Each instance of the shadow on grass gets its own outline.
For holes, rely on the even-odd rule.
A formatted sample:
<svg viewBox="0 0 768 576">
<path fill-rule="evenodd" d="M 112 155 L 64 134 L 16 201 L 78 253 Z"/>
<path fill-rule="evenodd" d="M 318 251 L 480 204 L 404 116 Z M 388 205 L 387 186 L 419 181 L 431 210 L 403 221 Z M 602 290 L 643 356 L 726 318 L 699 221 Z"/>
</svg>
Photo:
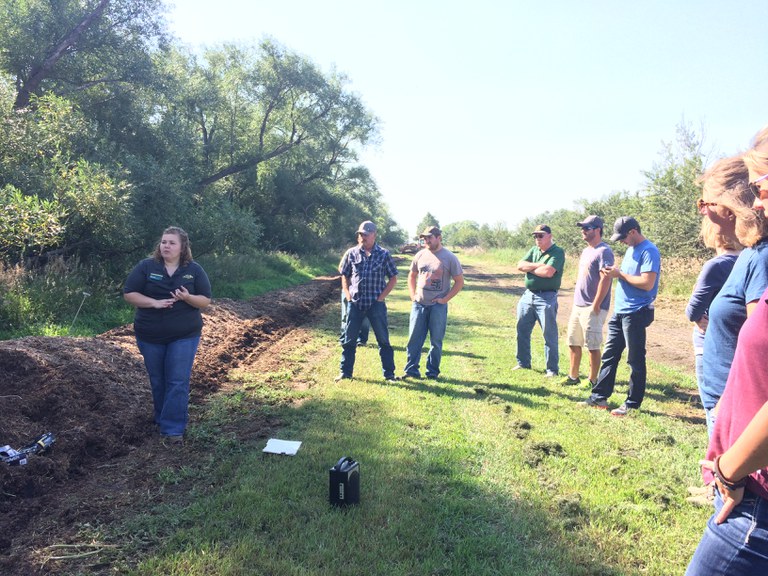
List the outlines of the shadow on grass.
<svg viewBox="0 0 768 576">
<path fill-rule="evenodd" d="M 302 440 L 302 447 L 295 458 L 260 454 L 256 445 L 244 447 L 240 457 L 226 462 L 211 482 L 219 482 L 218 488 L 175 516 L 164 548 L 140 567 L 136 574 L 167 573 L 183 559 L 184 566 L 196 573 L 225 574 L 317 574 L 403 576 L 411 574 L 544 576 L 549 574 L 607 576 L 620 574 L 591 556 L 593 552 L 568 541 L 568 532 L 588 523 L 588 516 L 576 499 L 566 505 L 543 498 L 515 498 L 510 491 L 498 492 L 484 475 L 483 455 L 474 446 L 458 447 L 450 436 L 457 433 L 450 421 L 420 421 L 393 411 L 394 407 L 373 399 L 358 401 L 335 397 L 330 400 L 308 400 L 297 407 L 280 409 L 279 415 L 291 422 L 280 437 Z M 328 469 L 345 454 L 360 462 L 360 504 L 337 510 L 328 504 Z M 555 451 L 541 450 L 541 465 L 550 457 L 563 457 Z M 446 393 L 429 386 L 417 386 L 413 392 Z"/>
</svg>

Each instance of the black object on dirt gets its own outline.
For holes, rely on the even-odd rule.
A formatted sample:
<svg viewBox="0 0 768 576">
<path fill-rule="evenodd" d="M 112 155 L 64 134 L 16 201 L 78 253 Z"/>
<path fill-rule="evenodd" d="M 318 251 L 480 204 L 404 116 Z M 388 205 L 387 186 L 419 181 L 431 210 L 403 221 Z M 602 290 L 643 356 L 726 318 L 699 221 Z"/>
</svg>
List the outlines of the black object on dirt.
<svg viewBox="0 0 768 576">
<path fill-rule="evenodd" d="M 19 449 L 13 449 L 10 445 L 0 446 L 0 461 L 12 466 L 27 464 L 29 455 L 40 453 L 50 448 L 55 441 L 55 434 L 47 432 L 25 446 Z"/>
</svg>

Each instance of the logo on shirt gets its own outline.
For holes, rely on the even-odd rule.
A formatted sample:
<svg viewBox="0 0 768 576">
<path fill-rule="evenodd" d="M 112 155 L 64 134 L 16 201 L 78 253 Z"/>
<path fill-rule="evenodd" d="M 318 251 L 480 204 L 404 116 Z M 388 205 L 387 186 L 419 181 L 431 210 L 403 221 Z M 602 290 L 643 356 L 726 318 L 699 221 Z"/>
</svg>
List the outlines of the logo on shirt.
<svg viewBox="0 0 768 576">
<path fill-rule="evenodd" d="M 150 273 L 149 278 L 151 280 L 155 281 L 159 281 L 163 280 L 163 276 L 162 274 L 154 273 Z"/>
</svg>

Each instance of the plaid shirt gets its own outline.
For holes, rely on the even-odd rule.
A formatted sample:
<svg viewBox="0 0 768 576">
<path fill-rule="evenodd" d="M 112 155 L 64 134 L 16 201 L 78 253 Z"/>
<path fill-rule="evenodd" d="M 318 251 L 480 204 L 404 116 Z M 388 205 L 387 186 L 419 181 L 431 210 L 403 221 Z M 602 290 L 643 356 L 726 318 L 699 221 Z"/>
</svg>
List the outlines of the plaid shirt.
<svg viewBox="0 0 768 576">
<path fill-rule="evenodd" d="M 398 271 L 392 257 L 388 251 L 375 244 L 370 256 L 366 256 L 364 249 L 360 246 L 350 249 L 347 254 L 346 262 L 342 262 L 340 273 L 348 278 L 348 286 L 352 301 L 362 312 L 368 310 L 378 298 L 385 288 L 390 278 L 397 275 Z"/>
</svg>

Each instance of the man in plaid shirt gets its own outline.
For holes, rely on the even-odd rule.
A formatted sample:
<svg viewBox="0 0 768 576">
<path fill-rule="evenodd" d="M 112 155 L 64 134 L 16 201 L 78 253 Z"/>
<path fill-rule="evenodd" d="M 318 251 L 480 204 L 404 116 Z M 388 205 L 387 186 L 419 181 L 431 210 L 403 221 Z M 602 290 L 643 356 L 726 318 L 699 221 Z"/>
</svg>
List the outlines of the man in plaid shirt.
<svg viewBox="0 0 768 576">
<path fill-rule="evenodd" d="M 385 299 L 396 283 L 398 271 L 391 254 L 376 243 L 376 225 L 370 221 L 364 221 L 357 230 L 357 234 L 361 240 L 357 247 L 350 250 L 346 261 L 340 271 L 341 277 L 342 289 L 350 306 L 342 342 L 342 354 L 339 374 L 335 381 L 352 378 L 355 360 L 357 340 L 363 320 L 367 317 L 377 340 L 384 378 L 388 381 L 395 381 L 394 352 L 389 340 L 386 303 Z"/>
</svg>

